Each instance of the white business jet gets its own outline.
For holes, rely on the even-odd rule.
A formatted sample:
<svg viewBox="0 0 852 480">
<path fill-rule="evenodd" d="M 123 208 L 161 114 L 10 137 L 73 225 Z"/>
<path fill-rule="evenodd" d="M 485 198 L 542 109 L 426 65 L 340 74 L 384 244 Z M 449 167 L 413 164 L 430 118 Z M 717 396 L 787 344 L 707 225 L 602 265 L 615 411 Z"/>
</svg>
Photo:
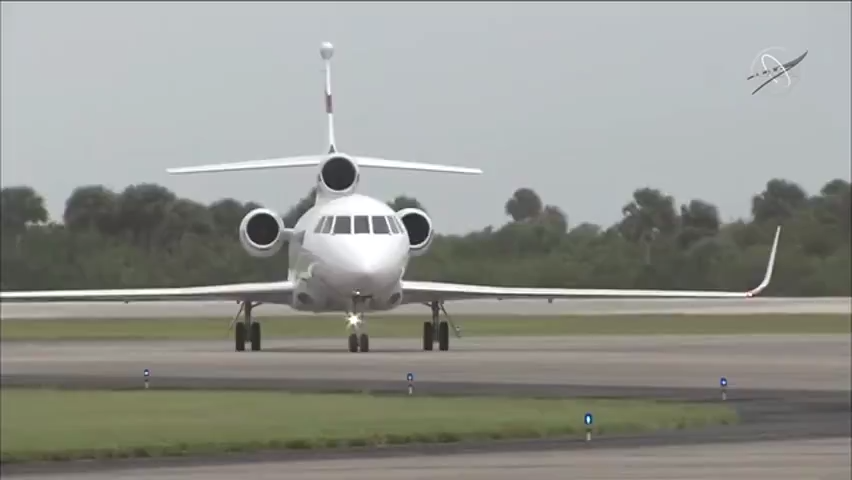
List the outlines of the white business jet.
<svg viewBox="0 0 852 480">
<path fill-rule="evenodd" d="M 264 208 L 254 209 L 243 218 L 238 231 L 240 241 L 247 254 L 257 257 L 271 257 L 288 243 L 289 272 L 285 281 L 171 288 L 2 292 L 0 298 L 3 302 L 85 301 L 231 300 L 241 304 L 234 322 L 243 314 L 243 321 L 235 324 L 236 351 L 243 351 L 248 341 L 253 351 L 261 350 L 261 324 L 252 320 L 252 308 L 263 303 L 288 305 L 299 312 L 344 312 L 349 331 L 349 352 L 369 352 L 369 339 L 364 316 L 366 312 L 391 310 L 403 304 L 421 303 L 431 307 L 432 320 L 423 323 L 423 350 L 432 350 L 436 341 L 442 351 L 448 350 L 450 319 L 443 305 L 446 300 L 533 298 L 551 301 L 558 298 L 750 298 L 760 293 L 770 283 L 781 229 L 776 231 L 764 279 L 755 289 L 743 292 L 538 288 L 523 288 L 414 281 L 403 278 L 410 257 L 425 254 L 435 236 L 432 219 L 423 210 L 408 208 L 395 212 L 382 201 L 356 193 L 362 167 L 480 175 L 480 169 L 419 163 L 351 155 L 338 151 L 335 143 L 330 75 L 332 44 L 322 43 L 321 52 L 325 65 L 325 97 L 328 122 L 328 150 L 325 154 L 169 169 L 170 173 L 179 174 L 307 167 L 318 167 L 316 203 L 292 228 L 286 228 L 277 212 Z M 460 331 L 452 325 L 457 337 Z"/>
</svg>

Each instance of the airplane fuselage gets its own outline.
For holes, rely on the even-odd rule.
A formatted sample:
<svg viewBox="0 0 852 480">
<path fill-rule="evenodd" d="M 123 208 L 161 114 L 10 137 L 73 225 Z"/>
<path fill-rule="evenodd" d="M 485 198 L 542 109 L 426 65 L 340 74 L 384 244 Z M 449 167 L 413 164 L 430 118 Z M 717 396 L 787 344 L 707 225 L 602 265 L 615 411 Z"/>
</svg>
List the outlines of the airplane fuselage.
<svg viewBox="0 0 852 480">
<path fill-rule="evenodd" d="M 295 282 L 291 305 L 295 310 L 316 312 L 351 311 L 353 297 L 357 295 L 365 299 L 358 311 L 373 311 L 388 310 L 400 305 L 402 298 L 401 281 L 409 260 L 409 240 L 402 223 L 397 220 L 395 213 L 386 203 L 358 193 L 320 203 L 304 214 L 294 227 L 288 249 L 289 266 L 288 280 Z M 348 223 L 348 228 L 342 228 L 338 223 Z M 388 226 L 379 228 L 379 222 Z M 390 223 L 396 221 L 395 229 Z"/>
</svg>

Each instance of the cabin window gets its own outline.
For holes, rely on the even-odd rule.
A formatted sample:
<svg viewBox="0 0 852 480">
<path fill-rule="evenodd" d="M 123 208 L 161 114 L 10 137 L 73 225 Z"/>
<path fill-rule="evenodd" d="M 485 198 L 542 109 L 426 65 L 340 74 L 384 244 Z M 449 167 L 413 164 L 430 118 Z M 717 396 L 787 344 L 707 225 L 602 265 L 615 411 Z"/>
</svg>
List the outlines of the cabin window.
<svg viewBox="0 0 852 480">
<path fill-rule="evenodd" d="M 333 231 L 334 234 L 351 234 L 351 217 L 347 216 L 336 216 Z"/>
<path fill-rule="evenodd" d="M 328 219 L 328 217 L 321 217 L 318 221 L 316 226 L 314 230 L 314 233 L 321 233 L 323 227 L 325 223 Z"/>
<path fill-rule="evenodd" d="M 325 218 L 323 224 L 321 233 L 324 234 L 329 234 L 331 231 L 333 223 L 334 218 L 329 216 Z"/>
<path fill-rule="evenodd" d="M 370 232 L 369 217 L 360 215 L 353 217 L 353 233 L 358 234 L 369 234 Z"/>
<path fill-rule="evenodd" d="M 390 230 L 386 218 L 382 216 L 372 216 L 372 229 L 374 234 L 390 234 Z"/>
<path fill-rule="evenodd" d="M 391 230 L 393 234 L 399 234 L 400 232 L 397 225 L 394 221 L 395 216 L 388 216 L 390 217 L 386 217 L 388 221 Z"/>
</svg>

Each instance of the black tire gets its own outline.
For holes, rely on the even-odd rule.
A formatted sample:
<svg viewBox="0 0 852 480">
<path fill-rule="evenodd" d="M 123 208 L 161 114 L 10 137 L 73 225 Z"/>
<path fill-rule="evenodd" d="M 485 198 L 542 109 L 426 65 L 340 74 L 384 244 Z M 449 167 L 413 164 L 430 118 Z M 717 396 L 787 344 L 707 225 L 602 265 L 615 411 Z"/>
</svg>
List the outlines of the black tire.
<svg viewBox="0 0 852 480">
<path fill-rule="evenodd" d="M 361 352 L 369 352 L 369 336 L 365 333 L 364 333 L 360 335 L 359 347 Z"/>
<path fill-rule="evenodd" d="M 245 351 L 246 333 L 246 329 L 244 323 L 240 322 L 235 324 L 235 351 Z"/>
<path fill-rule="evenodd" d="M 449 327 L 448 322 L 441 322 L 439 325 L 439 329 L 438 333 L 439 349 L 442 351 L 447 351 L 449 348 Z"/>
<path fill-rule="evenodd" d="M 433 349 L 434 338 L 433 337 L 433 328 L 431 322 L 424 322 L 423 327 L 423 351 L 432 351 Z"/>
<path fill-rule="evenodd" d="M 349 351 L 354 353 L 358 351 L 358 347 L 359 347 L 358 343 L 358 338 L 356 334 L 353 333 L 349 335 L 348 341 Z"/>
<path fill-rule="evenodd" d="M 251 351 L 261 351 L 261 327 L 260 323 L 254 322 L 251 325 L 250 331 Z"/>
</svg>

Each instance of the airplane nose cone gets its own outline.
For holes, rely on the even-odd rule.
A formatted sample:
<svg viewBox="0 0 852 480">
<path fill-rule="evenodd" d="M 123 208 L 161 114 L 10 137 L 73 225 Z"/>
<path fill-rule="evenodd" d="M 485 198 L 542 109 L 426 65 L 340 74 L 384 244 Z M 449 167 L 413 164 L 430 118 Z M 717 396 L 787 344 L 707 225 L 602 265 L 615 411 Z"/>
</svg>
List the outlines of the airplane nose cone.
<svg viewBox="0 0 852 480">
<path fill-rule="evenodd" d="M 364 294 L 373 294 L 377 290 L 384 287 L 388 283 L 393 281 L 394 263 L 393 258 L 385 252 L 371 252 L 373 253 L 355 255 L 351 256 L 346 263 L 346 274 L 345 276 L 348 289 L 359 291 Z"/>
<path fill-rule="evenodd" d="M 362 277 L 370 277 L 381 273 L 385 268 L 387 263 L 386 259 L 376 255 L 362 255 L 355 259 L 354 259 L 352 267 L 353 272 Z"/>
</svg>

